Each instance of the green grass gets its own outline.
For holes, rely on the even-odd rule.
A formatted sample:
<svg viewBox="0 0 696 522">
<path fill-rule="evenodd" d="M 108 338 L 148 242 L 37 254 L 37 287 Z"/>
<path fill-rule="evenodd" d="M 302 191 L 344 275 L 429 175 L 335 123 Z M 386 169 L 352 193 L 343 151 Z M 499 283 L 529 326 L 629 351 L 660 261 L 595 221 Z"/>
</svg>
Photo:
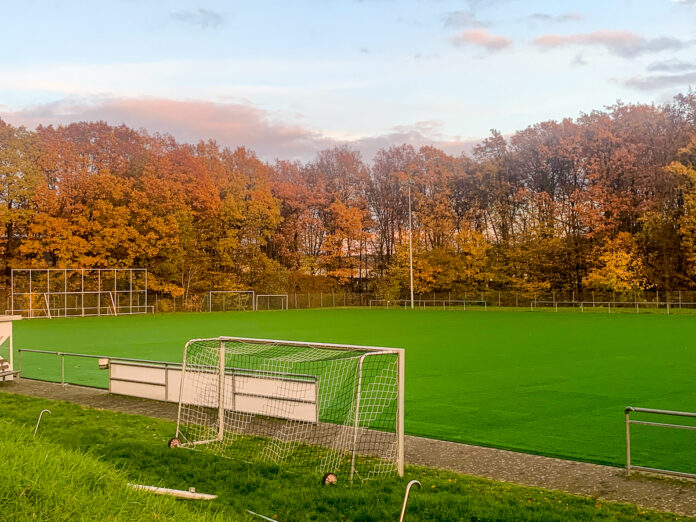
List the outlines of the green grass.
<svg viewBox="0 0 696 522">
<path fill-rule="evenodd" d="M 88 454 L 48 442 L 44 437 L 32 438 L 30 426 L 0 420 L 0 461 L 2 465 L 2 479 L 0 483 L 0 511 L 4 520 L 117 520 L 121 521 L 144 520 L 223 520 L 222 516 L 207 505 L 199 503 L 177 503 L 175 499 L 136 491 L 129 487 L 126 474 Z"/>
<path fill-rule="evenodd" d="M 165 443 L 175 430 L 175 423 L 145 417 L 84 408 L 71 404 L 0 393 L 0 462 L 4 463 L 0 491 L 0 512 L 6 520 L 46 519 L 79 520 L 173 518 L 177 520 L 196 519 L 201 509 L 211 519 L 218 516 L 227 520 L 249 517 L 246 509 L 284 521 L 374 521 L 397 520 L 407 481 L 417 477 L 424 487 L 411 493 L 406 520 L 679 520 L 676 516 L 592 499 L 416 467 L 408 467 L 404 479 L 394 477 L 358 485 L 342 481 L 336 487 L 323 488 L 315 478 L 288 473 L 273 466 L 252 465 L 217 457 L 209 453 L 182 449 L 170 450 Z M 217 494 L 219 498 L 203 505 L 187 501 L 174 502 L 127 490 L 126 481 L 179 489 L 194 487 L 200 492 Z M 30 439 L 39 411 L 48 407 L 53 414 L 44 418 L 36 442 Z M 32 501 L 27 502 L 27 491 Z"/>
<path fill-rule="evenodd" d="M 626 405 L 696 411 L 696 316 L 644 314 L 583 314 L 511 311 L 482 312 L 326 309 L 276 312 L 191 314 L 22 321 L 15 324 L 15 347 L 44 349 L 174 361 L 180 361 L 184 343 L 190 338 L 226 335 L 406 347 L 406 433 L 615 465 L 624 464 L 623 410 Z M 696 433 L 635 426 L 634 463 L 696 472 Z M 93 385 L 96 374 L 105 385 L 106 372 L 97 372 L 95 361 L 78 360 L 66 361 L 68 378 Z M 59 362 L 52 358 L 26 355 L 24 365 L 25 375 L 60 378 Z"/>
</svg>

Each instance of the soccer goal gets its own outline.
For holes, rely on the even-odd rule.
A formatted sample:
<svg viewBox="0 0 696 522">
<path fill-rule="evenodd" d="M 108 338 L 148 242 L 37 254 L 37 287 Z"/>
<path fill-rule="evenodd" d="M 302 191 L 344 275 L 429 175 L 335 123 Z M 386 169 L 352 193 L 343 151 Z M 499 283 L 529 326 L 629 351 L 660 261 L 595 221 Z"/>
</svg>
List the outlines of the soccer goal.
<svg viewBox="0 0 696 522">
<path fill-rule="evenodd" d="M 204 311 L 206 308 L 208 312 L 219 311 L 243 311 L 254 310 L 256 303 L 254 290 L 246 291 L 210 291 L 206 297 L 207 303 L 204 301 Z"/>
<path fill-rule="evenodd" d="M 255 310 L 287 310 L 289 302 L 288 295 L 286 294 L 256 294 L 256 303 Z"/>
<path fill-rule="evenodd" d="M 293 471 L 321 474 L 332 473 L 352 479 L 366 480 L 386 474 L 403 474 L 404 435 L 403 428 L 404 374 L 404 353 L 402 349 L 243 338 L 221 337 L 188 341 L 185 348 L 180 391 L 176 435 L 169 445 L 205 449 L 219 455 L 249 462 L 256 461 L 275 463 Z"/>
</svg>

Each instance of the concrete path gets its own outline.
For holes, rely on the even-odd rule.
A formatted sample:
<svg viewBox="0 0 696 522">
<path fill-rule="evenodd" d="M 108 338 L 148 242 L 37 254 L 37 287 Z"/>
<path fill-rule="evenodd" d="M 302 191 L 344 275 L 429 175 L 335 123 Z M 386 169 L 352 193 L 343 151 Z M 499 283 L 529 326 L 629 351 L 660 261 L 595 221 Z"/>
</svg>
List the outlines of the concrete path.
<svg viewBox="0 0 696 522">
<path fill-rule="evenodd" d="M 647 508 L 696 517 L 696 481 L 651 477 L 640 473 L 627 478 L 624 469 L 449 442 L 408 436 L 405 441 L 405 456 L 407 464 L 439 468 L 495 480 L 562 491 L 609 501 L 629 503 Z M 48 383 L 23 379 L 19 381 L 0 384 L 0 391 L 50 399 L 61 400 L 95 408 L 105 409 L 172 420 L 176 419 L 178 405 L 109 394 L 106 390 Z"/>
</svg>

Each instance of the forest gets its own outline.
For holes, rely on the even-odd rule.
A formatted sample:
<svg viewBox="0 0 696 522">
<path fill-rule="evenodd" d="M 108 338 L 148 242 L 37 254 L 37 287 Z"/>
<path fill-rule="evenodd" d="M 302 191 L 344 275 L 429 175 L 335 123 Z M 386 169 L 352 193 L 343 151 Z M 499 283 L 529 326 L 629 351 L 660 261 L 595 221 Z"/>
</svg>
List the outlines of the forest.
<svg viewBox="0 0 696 522">
<path fill-rule="evenodd" d="M 141 267 L 149 269 L 149 291 L 185 300 L 203 291 L 246 289 L 281 293 L 347 290 L 393 299 L 408 295 L 408 196 L 411 192 L 414 281 L 417 294 L 507 289 L 525 293 L 598 290 L 625 294 L 641 290 L 667 291 L 696 289 L 696 92 L 688 92 L 660 105 L 620 103 L 563 121 L 544 121 L 507 136 L 495 130 L 468 155 L 452 156 L 434 147 L 394 146 L 380 150 L 370 161 L 346 145 L 320 151 L 311 161 L 262 161 L 249 149 L 225 147 L 203 139 L 197 144 L 178 143 L 173 137 L 100 122 L 85 122 L 29 129 L 0 121 L 0 261 L 5 282 L 12 268 L 43 267 Z"/>
</svg>

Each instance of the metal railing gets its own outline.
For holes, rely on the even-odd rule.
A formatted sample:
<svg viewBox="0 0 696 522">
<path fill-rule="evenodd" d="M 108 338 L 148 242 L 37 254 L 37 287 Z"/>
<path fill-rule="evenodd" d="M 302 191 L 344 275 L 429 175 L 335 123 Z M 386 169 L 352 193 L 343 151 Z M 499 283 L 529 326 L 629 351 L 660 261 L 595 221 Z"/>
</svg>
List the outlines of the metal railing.
<svg viewBox="0 0 696 522">
<path fill-rule="evenodd" d="M 472 307 L 482 307 L 486 311 L 488 306 L 488 301 L 459 300 L 445 299 L 413 299 L 414 308 L 421 309 L 429 309 L 427 308 L 437 309 L 442 308 L 443 310 L 456 308 L 466 310 L 467 306 Z M 411 304 L 411 300 L 407 299 L 371 299 L 368 303 L 369 308 L 401 308 L 408 309 Z"/>
<path fill-rule="evenodd" d="M 626 472 L 629 477 L 632 470 L 644 471 L 690 478 L 696 478 L 696 473 L 690 473 L 664 469 L 633 465 L 631 462 L 631 440 L 630 427 L 632 424 L 637 425 L 672 428 L 679 429 L 696 431 L 696 426 L 636 420 L 630 418 L 631 412 L 696 418 L 696 413 L 635 407 L 630 406 L 625 408 L 626 452 Z"/>
<path fill-rule="evenodd" d="M 690 302 L 654 301 L 548 301 L 534 300 L 529 304 L 532 311 L 538 308 L 554 308 L 557 313 L 559 308 L 579 308 L 581 313 L 588 309 L 595 308 L 602 309 L 606 308 L 610 314 L 613 306 L 615 312 L 620 309 L 635 309 L 635 313 L 640 313 L 640 309 L 665 309 L 668 316 L 671 310 L 684 307 L 695 307 L 696 303 Z"/>
<path fill-rule="evenodd" d="M 63 352 L 44 350 L 21 348 L 17 350 L 18 354 L 18 368 L 22 377 L 27 379 L 54 382 L 48 379 L 43 379 L 36 377 L 26 377 L 23 373 L 23 353 L 28 353 L 50 355 L 60 357 L 60 369 L 61 371 L 60 384 L 64 385 L 69 384 L 76 384 L 81 385 L 81 383 L 75 382 L 69 382 L 72 380 L 66 377 L 65 358 L 70 357 L 83 358 L 88 359 L 107 360 L 111 362 L 133 363 L 141 365 L 153 365 L 164 369 L 173 368 L 181 368 L 182 363 L 131 358 L 100 355 L 72 353 L 73 352 Z M 102 388 L 108 388 L 108 384 L 107 386 Z"/>
</svg>

